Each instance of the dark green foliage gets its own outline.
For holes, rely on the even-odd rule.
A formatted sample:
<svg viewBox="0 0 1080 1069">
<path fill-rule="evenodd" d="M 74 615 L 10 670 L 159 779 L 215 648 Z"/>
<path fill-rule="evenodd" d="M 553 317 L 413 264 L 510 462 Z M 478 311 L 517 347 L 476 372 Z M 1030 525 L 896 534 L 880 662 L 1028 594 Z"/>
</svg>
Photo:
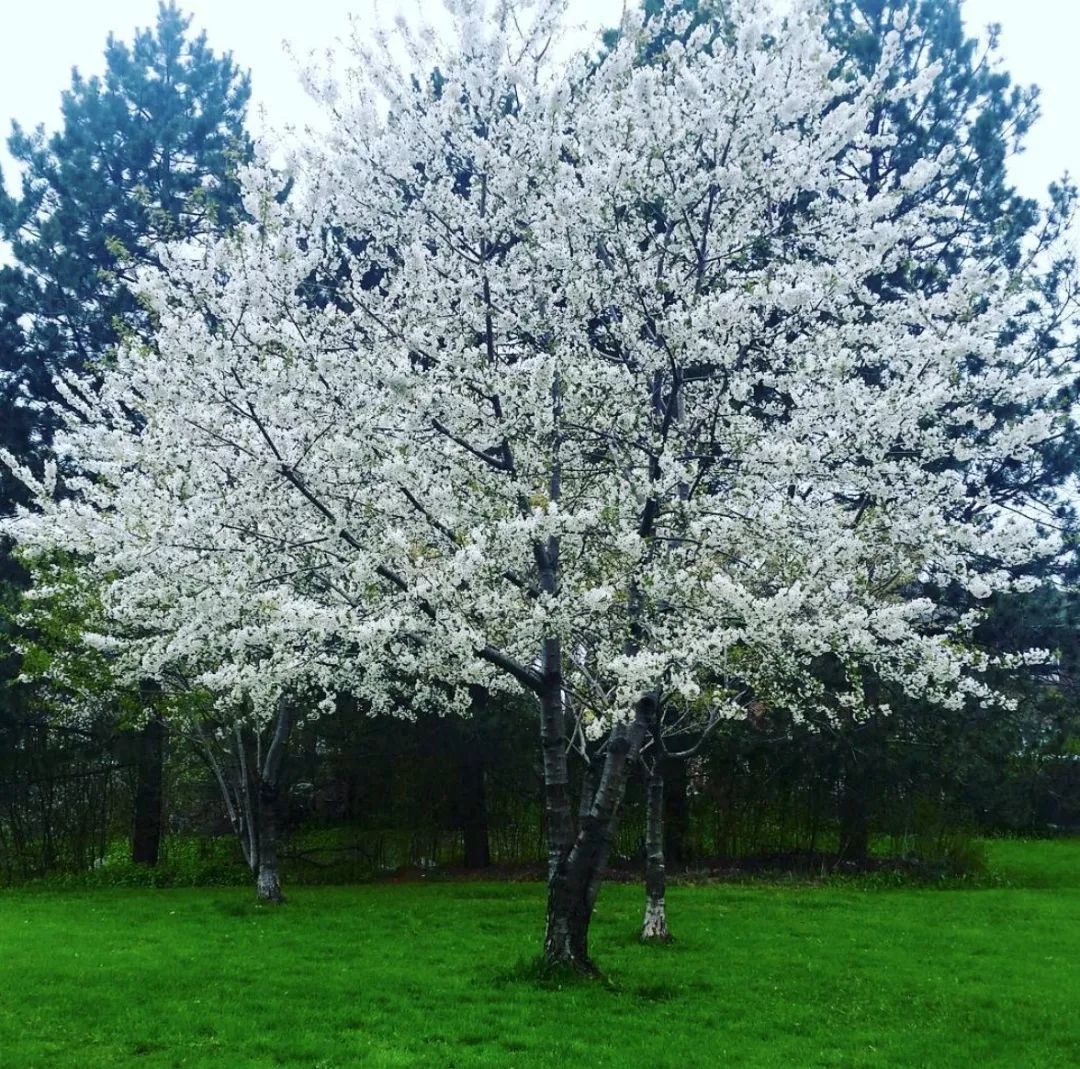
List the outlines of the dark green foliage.
<svg viewBox="0 0 1080 1069">
<path fill-rule="evenodd" d="M 901 74 L 910 77 L 936 63 L 942 70 L 926 98 L 879 108 L 872 132 L 892 135 L 895 145 L 869 155 L 862 177 L 871 196 L 884 189 L 896 190 L 917 162 L 951 153 L 955 160 L 948 173 L 914 196 L 936 196 L 935 183 L 947 182 L 947 195 L 960 212 L 955 243 L 943 249 L 934 271 L 916 278 L 881 279 L 883 295 L 893 288 L 932 290 L 970 258 L 1013 267 L 1057 236 L 1071 218 L 1077 191 L 1067 181 L 1051 186 L 1048 210 L 1018 194 L 1009 182 L 1006 166 L 1038 116 L 1038 90 L 1016 86 L 996 62 L 997 30 L 982 45 L 966 34 L 960 0 L 838 0 L 830 5 L 830 35 L 837 46 L 868 72 L 881 56 L 886 37 L 899 17 L 908 26 L 901 38 Z M 848 812 L 861 810 L 864 824 L 884 817 L 895 829 L 898 813 L 914 813 L 916 800 L 938 795 L 942 820 L 963 818 L 1012 822 L 1039 818 L 993 805 L 994 787 L 1003 787 L 1011 764 L 1044 746 L 1051 729 L 1046 718 L 1061 714 L 1060 692 L 1045 673 L 1016 673 L 997 682 L 1023 700 L 1020 713 L 1007 715 L 975 708 L 948 715 L 899 695 L 887 695 L 895 714 L 859 728 L 848 726 L 836 736 L 841 766 L 838 800 L 842 823 Z M 982 493 L 1038 510 L 1050 526 L 1071 527 L 1074 512 L 1055 491 L 1077 468 L 1080 446 L 1074 429 L 1044 448 L 1039 464 L 1006 463 L 971 487 L 971 511 L 977 513 Z M 1047 584 L 1037 595 L 997 600 L 976 639 L 993 653 L 1038 647 L 1063 652 L 1075 609 L 1059 585 Z M 1060 310 L 1062 327 L 1072 315 L 1071 260 L 1048 265 L 1042 280 L 1045 296 Z M 1067 411 L 1076 403 L 1076 373 L 1064 378 L 1058 404 Z M 1020 626 L 1015 606 L 1039 600 L 1048 611 Z M 1047 358 L 1066 358 L 1060 335 L 1049 332 L 1042 340 Z M 949 592 L 957 615 L 976 604 L 964 591 Z M 1063 562 L 1048 562 L 1046 574 L 1061 574 Z M 872 796 L 860 797 L 864 784 L 873 785 Z M 914 583 L 906 593 L 917 597 L 920 588 Z M 1004 401 L 998 416 L 1012 415 Z"/>
<path fill-rule="evenodd" d="M 47 376 L 61 368 L 84 368 L 105 357 L 124 332 L 141 327 L 144 317 L 130 287 L 132 268 L 153 260 L 155 243 L 228 225 L 241 211 L 236 171 L 251 149 L 242 124 L 251 86 L 229 55 L 217 56 L 202 36 L 189 35 L 190 18 L 163 2 L 155 29 L 138 31 L 131 46 L 110 35 L 105 53 L 106 74 L 87 78 L 74 70 L 71 88 L 63 93 L 61 130 L 48 136 L 42 126 L 30 133 L 15 125 L 8 145 L 22 169 L 19 193 L 0 197 L 0 234 L 10 243 L 17 264 L 0 277 L 0 304 L 6 320 L 20 316 L 24 337 L 4 346 L 7 373 L 17 375 L 30 398 L 46 396 Z"/>
<path fill-rule="evenodd" d="M 877 108 L 870 132 L 893 138 L 891 146 L 871 153 L 861 174 L 869 195 L 902 188 L 902 181 L 920 161 L 952 157 L 953 162 L 921 191 L 907 194 L 897 212 L 903 214 L 918 200 L 945 196 L 958 212 L 955 239 L 941 250 L 933 272 L 880 280 L 883 295 L 893 288 L 931 292 L 964 264 L 975 260 L 1011 268 L 1055 240 L 1072 219 L 1077 191 L 1066 179 L 1051 185 L 1046 209 L 1018 193 L 1009 181 L 1006 162 L 1023 148 L 1025 137 L 1038 116 L 1038 89 L 1014 85 L 997 61 L 998 33 L 995 27 L 983 43 L 967 35 L 960 0 L 835 0 L 830 6 L 830 36 L 837 48 L 854 59 L 865 74 L 880 60 L 887 37 L 899 17 L 907 27 L 901 36 L 900 78 L 913 78 L 934 63 L 942 68 L 926 96 Z M 1038 499 L 1046 505 L 1048 522 L 1069 523 L 1072 511 L 1054 500 L 1052 490 L 1077 469 L 1079 444 L 1074 429 L 1043 449 L 1041 465 L 1005 464 L 988 476 L 988 488 L 999 498 Z M 1062 329 L 1075 314 L 1071 259 L 1047 265 L 1041 286 L 1049 302 L 1060 310 Z M 1059 404 L 1066 411 L 1076 402 L 1077 372 L 1065 378 Z M 1061 333 L 1049 332 L 1041 339 L 1047 356 L 1063 358 Z M 973 509 L 976 497 L 987 485 L 972 486 Z M 1004 401 L 998 415 L 1013 415 Z"/>
<path fill-rule="evenodd" d="M 958 163 L 948 178 L 951 201 L 965 210 L 958 229 L 978 242 L 979 255 L 999 257 L 1012 266 L 1020 260 L 1022 239 L 1038 225 L 1041 216 L 1035 202 L 1018 194 L 1008 181 L 1006 159 L 1018 151 L 1038 114 L 1038 89 L 1013 85 L 1008 74 L 993 65 L 998 33 L 981 43 L 968 35 L 959 0 L 837 0 L 830 6 L 830 34 L 836 45 L 868 73 L 879 60 L 886 37 L 898 15 L 904 15 L 910 29 L 903 34 L 901 70 L 909 76 L 936 62 L 944 68 L 930 93 L 917 109 L 909 101 L 881 109 L 875 119 L 876 129 L 893 134 L 897 144 L 868 160 L 864 178 L 870 190 L 899 188 L 900 181 L 920 160 L 937 158 L 946 147 L 956 152 Z M 954 270 L 962 254 L 960 247 L 945 252 L 942 267 Z M 918 197 L 932 197 L 939 191 L 932 182 Z"/>
<path fill-rule="evenodd" d="M 543 855 L 539 817 L 540 793 L 535 715 L 528 701 L 496 698 L 469 720 L 420 714 L 414 722 L 367 716 L 343 699 L 340 715 L 300 728 L 290 765 L 292 784 L 288 826 L 294 830 L 330 832 L 321 849 L 309 836 L 302 854 L 314 869 L 351 859 L 359 870 L 374 871 L 422 862 L 462 864 L 470 819 L 483 822 L 489 858 L 496 863 L 530 861 Z M 484 786 L 482 814 L 469 809 L 472 781 L 478 773 Z"/>
</svg>

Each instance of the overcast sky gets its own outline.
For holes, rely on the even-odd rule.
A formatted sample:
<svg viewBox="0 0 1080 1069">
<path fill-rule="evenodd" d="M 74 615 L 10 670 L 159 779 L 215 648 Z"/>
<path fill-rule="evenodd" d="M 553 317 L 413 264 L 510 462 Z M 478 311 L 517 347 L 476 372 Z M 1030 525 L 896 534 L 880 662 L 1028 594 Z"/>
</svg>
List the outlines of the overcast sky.
<svg viewBox="0 0 1080 1069">
<path fill-rule="evenodd" d="M 60 91 L 69 85 L 73 65 L 88 75 L 102 71 L 104 41 L 110 30 L 129 40 L 134 28 L 154 22 L 157 0 L 15 0 L 6 7 L 0 39 L 0 127 L 6 135 L 12 117 L 29 128 L 42 121 L 50 130 L 58 123 Z M 965 13 L 973 33 L 993 21 L 1003 26 L 1002 51 L 1007 68 L 1019 82 L 1042 86 L 1043 118 L 1030 137 L 1028 151 L 1013 163 L 1013 177 L 1023 191 L 1036 196 L 1065 169 L 1080 177 L 1080 65 L 1076 50 L 1080 34 L 1080 2 L 1076 0 L 966 0 Z M 370 13 L 375 8 L 371 0 L 182 0 L 181 6 L 195 15 L 195 26 L 206 29 L 214 50 L 231 50 L 240 65 L 252 71 L 254 100 L 275 126 L 308 124 L 315 115 L 298 83 L 293 64 L 282 44 L 288 40 L 297 54 L 323 50 L 348 29 L 348 12 Z M 623 0 L 572 0 L 581 20 L 598 26 L 616 23 Z M 441 9 L 440 0 L 382 0 L 382 12 Z M 0 151 L 0 164 L 10 185 L 12 164 L 5 152 Z"/>
</svg>

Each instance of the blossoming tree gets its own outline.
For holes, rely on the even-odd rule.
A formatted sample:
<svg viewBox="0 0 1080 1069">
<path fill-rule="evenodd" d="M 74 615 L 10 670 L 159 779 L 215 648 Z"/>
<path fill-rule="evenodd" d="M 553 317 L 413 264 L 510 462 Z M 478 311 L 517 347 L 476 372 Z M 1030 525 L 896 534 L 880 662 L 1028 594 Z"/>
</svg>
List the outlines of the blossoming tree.
<svg viewBox="0 0 1080 1069">
<path fill-rule="evenodd" d="M 215 614 L 256 597 L 274 606 L 257 639 L 330 693 L 346 689 L 380 709 L 399 703 L 403 679 L 420 699 L 462 711 L 470 688 L 524 688 L 538 699 L 550 863 L 545 958 L 589 968 L 588 929 L 628 773 L 659 708 L 689 703 L 706 719 L 739 714 L 749 698 L 826 715 L 859 715 L 899 689 L 949 706 L 998 699 L 981 677 L 990 661 L 966 640 L 974 618 L 943 618 L 933 598 L 900 596 L 915 577 L 962 585 L 979 597 L 1023 583 L 1023 569 L 1055 546 L 1035 519 L 985 493 L 985 473 L 1007 456 L 1039 464 L 1038 445 L 1060 429 L 1046 403 L 1060 387 L 1060 368 L 1035 342 L 1047 312 L 1024 270 L 985 262 L 952 273 L 930 294 L 899 284 L 957 244 L 955 207 L 932 194 L 901 213 L 900 202 L 952 164 L 946 153 L 911 171 L 900 188 L 869 195 L 857 169 L 876 145 L 867 117 L 877 101 L 919 89 L 890 75 L 895 49 L 865 78 L 827 47 L 816 2 L 777 17 L 755 0 L 726 4 L 724 20 L 693 28 L 675 11 L 664 34 L 633 13 L 603 58 L 556 47 L 563 5 L 459 2 L 454 42 L 408 29 L 356 48 L 348 79 L 317 88 L 334 120 L 329 141 L 295 156 L 289 194 L 270 166 L 254 166 L 245 185 L 251 222 L 217 243 L 162 251 L 163 271 L 145 280 L 158 328 L 152 348 L 124 351 L 99 382 L 68 383 L 69 427 L 57 438 L 73 494 L 56 502 L 43 482 L 37 510 L 9 526 L 23 540 L 85 552 L 108 579 L 107 607 L 119 623 L 155 622 L 164 641 L 219 664 L 217 683 L 244 691 L 262 684 L 231 656 Z M 578 733 L 603 745 L 575 820 L 568 773 Z M 1011 399 L 1013 418 L 989 417 Z"/>
</svg>

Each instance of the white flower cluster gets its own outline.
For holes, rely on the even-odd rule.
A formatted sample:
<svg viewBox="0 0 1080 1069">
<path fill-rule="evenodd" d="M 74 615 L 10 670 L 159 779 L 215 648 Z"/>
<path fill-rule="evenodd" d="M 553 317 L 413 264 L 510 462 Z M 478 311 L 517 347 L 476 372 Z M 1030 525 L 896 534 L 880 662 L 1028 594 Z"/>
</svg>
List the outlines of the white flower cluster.
<svg viewBox="0 0 1080 1069">
<path fill-rule="evenodd" d="M 733 694 L 749 693 L 799 712 L 863 708 L 865 674 L 945 706 L 994 698 L 981 677 L 989 662 L 965 640 L 973 618 L 944 619 L 928 591 L 956 583 L 980 600 L 1007 588 L 1057 544 L 1029 512 L 989 495 L 986 480 L 1004 461 L 1039 466 L 1039 445 L 1062 429 L 1048 404 L 1062 384 L 1053 360 L 1034 356 L 1047 309 L 1024 271 L 981 260 L 918 288 L 906 280 L 935 276 L 945 248 L 962 258 L 965 238 L 936 178 L 956 163 L 947 156 L 921 163 L 897 190 L 869 191 L 861 174 L 888 138 L 870 120 L 884 98 L 928 91 L 893 76 L 894 39 L 874 77 L 863 79 L 824 41 L 819 3 L 806 0 L 780 19 L 752 0 L 730 3 L 731 34 L 705 25 L 664 42 L 640 15 L 628 17 L 616 46 L 600 59 L 545 48 L 560 23 L 559 5 L 482 7 L 459 1 L 460 43 L 403 31 L 407 64 L 391 48 L 357 53 L 355 67 L 323 98 L 334 114 L 332 137 L 293 159 L 291 190 L 262 162 L 245 176 L 250 223 L 206 247 L 161 250 L 162 269 L 142 280 L 158 326 L 151 344 L 126 347 L 98 382 L 67 380 L 58 445 L 65 495 L 26 472 L 39 506 L 6 525 L 30 550 L 60 547 L 92 560 L 130 673 L 153 678 L 176 666 L 215 692 L 263 704 L 299 681 L 328 695 L 348 689 L 382 710 L 433 702 L 460 706 L 469 685 L 530 686 L 544 641 L 561 638 L 568 687 L 599 732 L 651 691 L 734 709 Z M 822 682 L 824 659 L 842 666 L 843 684 Z"/>
</svg>

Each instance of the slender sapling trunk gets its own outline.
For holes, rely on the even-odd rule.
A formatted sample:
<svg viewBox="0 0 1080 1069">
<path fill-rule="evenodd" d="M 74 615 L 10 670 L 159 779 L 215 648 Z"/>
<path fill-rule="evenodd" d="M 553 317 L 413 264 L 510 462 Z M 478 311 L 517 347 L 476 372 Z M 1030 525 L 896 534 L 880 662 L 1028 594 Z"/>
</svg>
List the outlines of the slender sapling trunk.
<svg viewBox="0 0 1080 1069">
<path fill-rule="evenodd" d="M 663 759 L 658 753 L 652 761 L 647 778 L 646 789 L 646 858 L 645 882 L 646 903 L 641 936 L 642 941 L 670 942 L 672 938 L 667 925 L 665 898 L 666 892 L 666 880 L 664 846 L 664 790 Z"/>
</svg>

